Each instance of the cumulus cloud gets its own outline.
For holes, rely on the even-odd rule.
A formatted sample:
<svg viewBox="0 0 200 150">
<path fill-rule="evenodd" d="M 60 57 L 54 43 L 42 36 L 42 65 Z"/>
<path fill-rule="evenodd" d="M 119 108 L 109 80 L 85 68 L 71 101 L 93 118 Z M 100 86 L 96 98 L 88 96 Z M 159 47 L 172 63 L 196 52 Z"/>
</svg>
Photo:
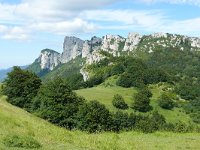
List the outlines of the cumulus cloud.
<svg viewBox="0 0 200 150">
<path fill-rule="evenodd" d="M 30 38 L 32 33 L 39 32 L 46 32 L 55 34 L 64 35 L 76 33 L 92 33 L 96 31 L 109 30 L 138 30 L 152 32 L 158 31 L 171 32 L 181 32 L 190 33 L 195 31 L 199 31 L 199 18 L 195 18 L 188 20 L 180 20 L 182 21 L 170 20 L 169 17 L 163 11 L 159 10 L 149 10 L 117 9 L 104 9 L 104 6 L 115 3 L 121 0 L 99 0 L 97 1 L 91 0 L 34 0 L 23 0 L 17 4 L 12 4 L 0 3 L 0 37 L 5 39 L 9 39 L 26 40 Z M 200 0 L 138 0 L 138 1 L 151 4 L 152 3 L 162 2 L 171 3 L 184 3 L 196 5 L 200 4 Z"/>
<path fill-rule="evenodd" d="M 42 30 L 47 32 L 58 33 L 56 34 L 66 35 L 66 33 L 70 34 L 77 33 L 88 33 L 93 32 L 96 28 L 94 24 L 90 23 L 87 22 L 81 19 L 77 18 L 75 19 L 67 21 L 55 22 L 48 23 L 50 22 L 43 22 L 36 24 L 32 25 L 31 28 L 37 30 Z"/>
<path fill-rule="evenodd" d="M 119 0 L 103 0 L 99 1 L 89 0 L 43 0 L 22 0 L 22 2 L 18 4 L 12 4 L 0 3 L 0 24 L 2 24 L 0 27 L 0 32 L 3 33 L 2 37 L 6 39 L 28 39 L 28 33 L 35 31 L 48 31 L 57 34 L 67 34 L 80 32 L 85 33 L 91 32 L 96 29 L 95 25 L 87 20 L 85 20 L 79 17 L 80 13 L 85 10 L 91 10 L 100 8 L 103 6 L 111 4 Z M 5 32 L 4 30 L 7 25 L 9 26 Z"/>
</svg>

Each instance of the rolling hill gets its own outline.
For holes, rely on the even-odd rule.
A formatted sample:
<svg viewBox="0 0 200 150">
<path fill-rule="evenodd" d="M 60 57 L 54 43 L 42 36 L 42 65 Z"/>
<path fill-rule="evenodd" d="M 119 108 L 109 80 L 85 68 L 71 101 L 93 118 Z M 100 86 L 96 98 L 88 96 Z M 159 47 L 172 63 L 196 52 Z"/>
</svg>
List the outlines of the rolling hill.
<svg viewBox="0 0 200 150">
<path fill-rule="evenodd" d="M 112 78 L 108 78 L 104 83 L 95 87 L 77 90 L 75 92 L 79 95 L 84 97 L 88 100 L 97 100 L 102 103 L 105 104 L 108 109 L 114 112 L 117 112 L 115 111 L 119 110 L 112 105 L 112 100 L 115 94 L 119 94 L 122 95 L 128 105 L 129 105 L 130 107 L 134 100 L 133 96 L 137 93 L 138 89 L 136 88 L 124 88 L 116 85 L 116 82 L 117 78 L 115 77 L 110 77 Z M 186 124 L 191 123 L 193 123 L 192 119 L 189 116 L 184 110 L 184 109 L 180 107 L 181 108 L 176 107 L 172 110 L 163 109 L 159 106 L 157 101 L 159 96 L 163 93 L 165 88 L 170 85 L 163 83 L 161 84 L 157 84 L 149 85 L 149 89 L 150 87 L 152 94 L 153 92 L 153 96 L 151 99 L 151 106 L 153 106 L 154 110 L 156 110 L 166 118 L 167 122 L 175 123 L 180 121 L 186 123 Z M 135 111 L 129 107 L 129 109 L 127 110 L 121 110 L 121 111 L 130 113 Z"/>
<path fill-rule="evenodd" d="M 4 96 L 0 98 L 0 149 L 5 150 L 18 150 L 29 149 L 27 148 L 23 148 L 9 147 L 4 144 L 5 138 L 14 136 L 30 138 L 35 140 L 42 146 L 37 149 L 46 150 L 61 150 L 65 149 L 76 150 L 130 150 L 135 149 L 146 150 L 153 149 L 151 150 L 170 149 L 180 149 L 184 150 L 189 149 L 197 150 L 200 146 L 199 139 L 200 141 L 200 135 L 197 133 L 188 133 L 182 134 L 166 132 L 158 132 L 150 134 L 145 134 L 137 132 L 123 132 L 118 134 L 116 133 L 109 133 L 89 134 L 84 132 L 78 131 L 69 131 L 63 128 L 58 127 L 47 122 L 23 110 L 11 105 L 6 102 L 6 97 Z"/>
</svg>

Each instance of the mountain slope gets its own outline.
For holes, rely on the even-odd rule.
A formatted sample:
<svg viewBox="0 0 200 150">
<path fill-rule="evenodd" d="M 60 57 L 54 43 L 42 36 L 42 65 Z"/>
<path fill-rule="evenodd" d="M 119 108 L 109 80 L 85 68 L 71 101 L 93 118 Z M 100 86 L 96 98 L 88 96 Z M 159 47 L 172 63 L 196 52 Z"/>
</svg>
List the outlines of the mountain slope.
<svg viewBox="0 0 200 150">
<path fill-rule="evenodd" d="M 9 69 L 4 69 L 0 70 L 0 82 L 4 80 L 6 77 L 8 72 L 9 72 L 13 69 L 11 68 L 7 68 Z"/>
<path fill-rule="evenodd" d="M 176 134 L 178 133 L 163 133 L 159 132 L 151 134 L 145 134 L 134 132 L 124 132 L 119 134 L 113 133 L 89 134 L 83 132 L 77 131 L 69 131 L 59 127 L 55 126 L 20 109 L 9 104 L 5 101 L 5 97 L 1 97 L 0 100 L 0 149 L 5 150 L 11 150 L 22 149 L 17 147 L 9 148 L 3 144 L 4 138 L 11 135 L 26 136 L 31 137 L 38 141 L 42 145 L 41 150 L 61 150 L 65 149 L 78 150 L 109 150 L 113 149 L 120 150 L 126 150 L 139 149 L 146 150 L 153 149 L 151 150 L 158 149 L 156 150 L 163 149 L 198 149 L 200 146 L 199 139 L 200 141 L 200 136 L 198 133 Z"/>
<path fill-rule="evenodd" d="M 0 70 L 0 82 L 4 80 L 7 76 L 7 72 L 8 73 L 13 69 L 11 68 L 7 68 L 9 69 L 4 69 Z M 29 66 L 20 66 L 20 68 L 25 69 Z"/>
</svg>

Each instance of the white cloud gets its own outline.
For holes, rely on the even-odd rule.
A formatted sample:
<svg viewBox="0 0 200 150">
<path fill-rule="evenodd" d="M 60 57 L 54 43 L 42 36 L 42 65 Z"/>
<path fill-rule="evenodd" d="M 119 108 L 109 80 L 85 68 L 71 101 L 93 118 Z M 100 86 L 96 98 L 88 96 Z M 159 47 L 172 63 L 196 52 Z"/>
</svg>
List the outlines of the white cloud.
<svg viewBox="0 0 200 150">
<path fill-rule="evenodd" d="M 142 2 L 149 4 L 158 3 L 162 3 L 160 2 L 164 3 L 177 4 L 188 4 L 193 5 L 200 6 L 200 0 L 136 0 Z"/>
<path fill-rule="evenodd" d="M 121 10 L 98 10 L 94 11 L 86 11 L 80 16 L 88 20 L 91 20 L 99 22 L 99 29 L 114 30 L 126 30 L 130 31 L 137 30 L 145 32 L 162 32 L 175 33 L 192 35 L 199 36 L 200 32 L 200 25 L 199 27 L 200 22 L 200 18 L 196 18 L 181 20 L 178 21 L 169 19 L 169 17 L 161 11 L 156 10 L 152 11 L 147 11 Z M 101 22 L 107 22 L 107 24 L 105 25 L 101 24 Z"/>
<path fill-rule="evenodd" d="M 0 25 L 0 33 L 5 32 L 7 29 L 7 27 L 3 25 Z"/>
<path fill-rule="evenodd" d="M 160 31 L 167 32 L 173 32 L 190 34 L 199 31 L 199 18 L 195 18 L 188 20 L 183 20 L 179 21 L 171 20 L 169 18 L 163 11 L 159 10 L 146 10 L 120 9 L 101 9 L 105 6 L 119 1 L 121 0 L 97 0 L 99 1 L 91 0 L 72 0 L 22 0 L 22 2 L 18 4 L 4 4 L 0 3 L 0 37 L 5 39 L 9 39 L 26 40 L 30 38 L 32 33 L 39 32 L 49 32 L 55 34 L 64 35 L 76 33 L 92 33 L 96 31 L 109 30 L 138 30 L 152 32 Z M 147 3 L 151 4 L 152 3 L 162 2 L 173 3 L 184 3 L 191 4 L 200 5 L 200 0 L 138 0 L 138 1 Z"/>
<path fill-rule="evenodd" d="M 67 21 L 57 22 L 50 22 L 52 23 L 47 22 L 43 22 L 36 24 L 32 25 L 31 28 L 37 30 L 41 30 L 43 31 L 55 33 L 63 35 L 77 33 L 84 33 L 93 32 L 96 28 L 94 24 L 90 23 L 87 22 L 81 19 L 77 18 L 72 20 Z"/>
<path fill-rule="evenodd" d="M 110 4 L 119 1 L 117 0 L 103 0 L 99 1 L 89 0 L 44 0 L 22 0 L 22 2 L 18 4 L 12 4 L 0 3 L 0 24 L 4 24 L 4 26 L 8 26 L 8 28 L 1 37 L 8 39 L 27 39 L 27 33 L 29 33 L 40 30 L 41 31 L 47 31 L 59 34 L 78 32 L 86 33 L 94 31 L 96 28 L 94 24 L 77 16 L 84 10 L 88 10 L 100 8 L 105 5 L 109 5 Z M 0 30 L 5 30 L 1 25 Z M 20 30 L 15 31 L 17 26 Z"/>
<path fill-rule="evenodd" d="M 4 35 L 2 37 L 3 39 L 14 40 L 27 40 L 29 39 L 28 32 L 26 32 L 26 30 L 20 27 L 13 27 L 9 29 L 7 27 L 5 31 L 4 30 Z"/>
<path fill-rule="evenodd" d="M 98 10 L 94 11 L 87 11 L 82 14 L 81 17 L 86 19 L 89 20 L 98 21 L 111 22 L 120 23 L 123 25 L 129 25 L 133 26 L 133 25 L 137 26 L 146 27 L 154 26 L 154 27 L 160 24 L 161 21 L 164 20 L 165 15 L 162 15 L 162 12 L 158 11 L 143 11 L 125 10 Z"/>
<path fill-rule="evenodd" d="M 179 21 L 169 21 L 168 24 L 162 24 L 164 25 L 160 26 L 160 30 L 162 30 L 175 33 L 184 34 L 189 34 L 197 36 L 199 36 L 200 32 L 199 33 L 200 29 L 200 25 L 199 27 L 200 22 L 200 18 L 192 18 L 194 19 L 190 19 Z"/>
</svg>

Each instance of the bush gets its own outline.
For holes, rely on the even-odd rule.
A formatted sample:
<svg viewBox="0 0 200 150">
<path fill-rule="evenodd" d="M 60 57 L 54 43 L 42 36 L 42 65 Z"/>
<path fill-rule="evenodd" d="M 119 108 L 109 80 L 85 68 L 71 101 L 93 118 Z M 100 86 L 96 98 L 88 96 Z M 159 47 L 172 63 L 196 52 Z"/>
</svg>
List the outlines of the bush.
<svg viewBox="0 0 200 150">
<path fill-rule="evenodd" d="M 80 109 L 77 114 L 77 127 L 82 130 L 90 132 L 104 131 L 109 130 L 111 122 L 111 116 L 109 110 L 104 106 L 106 105 L 101 104 L 97 101 L 91 101 L 81 106 Z"/>
<path fill-rule="evenodd" d="M 140 94 L 141 93 L 149 98 L 151 98 L 153 95 L 149 89 L 147 88 L 149 87 L 144 86 L 146 87 L 144 87 L 140 90 Z"/>
<path fill-rule="evenodd" d="M 51 81 L 46 84 L 42 85 L 39 91 L 37 96 L 34 100 L 33 110 L 41 117 L 55 124 L 71 129 L 75 127 L 75 120 L 76 114 L 79 110 L 79 106 L 83 104 L 84 103 L 84 99 L 82 97 L 78 97 L 70 88 L 66 82 L 60 78 L 58 78 Z"/>
<path fill-rule="evenodd" d="M 185 133 L 192 130 L 190 128 L 189 126 L 182 122 L 179 122 L 175 124 L 174 127 L 174 131 L 173 129 L 174 132 Z"/>
<path fill-rule="evenodd" d="M 6 145 L 8 147 L 25 148 L 28 149 L 39 148 L 41 147 L 40 143 L 33 138 L 29 136 L 25 136 L 11 135 L 12 136 L 8 136 L 5 138 L 3 140 L 4 145 Z"/>
<path fill-rule="evenodd" d="M 114 96 L 114 97 L 112 101 L 113 106 L 120 109 L 128 109 L 128 105 L 125 103 L 124 99 L 121 95 L 117 94 L 115 95 Z"/>
<path fill-rule="evenodd" d="M 137 130 L 141 131 L 145 133 L 151 133 L 156 131 L 157 129 L 155 126 L 155 124 L 151 119 L 149 116 L 139 115 L 138 115 L 136 119 L 135 128 Z"/>
<path fill-rule="evenodd" d="M 126 113 L 120 112 L 122 111 L 118 111 L 112 115 L 112 130 L 116 132 L 122 131 L 123 130 L 127 130 L 129 127 L 129 120 L 130 122 L 129 117 L 130 116 Z"/>
<path fill-rule="evenodd" d="M 170 98 L 170 95 L 166 93 L 163 93 L 160 98 L 159 97 L 158 103 L 160 107 L 166 109 L 170 109 L 168 110 L 172 109 L 175 105 L 174 101 L 173 101 L 171 96 Z"/>
<path fill-rule="evenodd" d="M 8 96 L 8 102 L 22 108 L 28 109 L 29 111 L 32 104 L 32 99 L 36 96 L 39 89 L 41 85 L 41 81 L 37 75 L 33 73 L 23 70 L 22 69 L 18 67 L 14 67 L 13 69 L 14 70 L 9 73 L 7 78 L 5 81 L 5 87 L 3 90 L 4 94 Z"/>
<path fill-rule="evenodd" d="M 147 94 L 146 96 L 142 91 L 139 91 L 134 97 L 134 101 L 132 105 L 132 108 L 141 112 L 146 112 L 151 110 L 152 108 L 150 105 L 150 100 Z"/>
<path fill-rule="evenodd" d="M 165 117 L 162 115 L 157 112 L 159 111 L 154 111 L 152 114 L 151 119 L 154 124 L 154 128 L 157 130 L 159 130 L 163 129 L 166 123 Z"/>
</svg>

